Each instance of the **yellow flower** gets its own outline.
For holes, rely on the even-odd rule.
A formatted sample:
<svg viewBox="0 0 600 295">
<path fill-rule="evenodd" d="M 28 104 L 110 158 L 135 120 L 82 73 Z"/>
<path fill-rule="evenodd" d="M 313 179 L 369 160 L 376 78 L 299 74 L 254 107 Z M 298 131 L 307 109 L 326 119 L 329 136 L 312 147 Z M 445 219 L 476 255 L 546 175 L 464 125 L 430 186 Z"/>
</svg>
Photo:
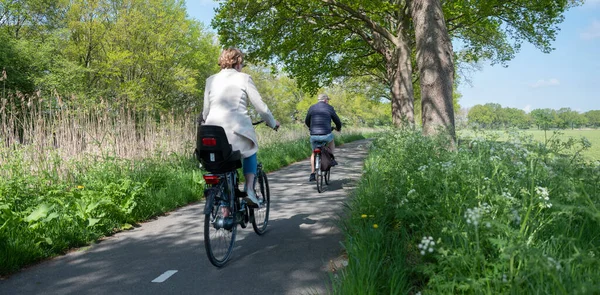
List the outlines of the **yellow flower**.
<svg viewBox="0 0 600 295">
<path fill-rule="evenodd" d="M 79 189 L 83 189 L 84 187 L 85 186 L 78 185 L 77 188 Z"/>
<path fill-rule="evenodd" d="M 361 218 L 365 218 L 368 216 L 366 214 L 362 214 L 361 217 Z"/>
<path fill-rule="evenodd" d="M 373 224 L 373 228 L 377 229 L 378 228 L 378 224 Z"/>
</svg>

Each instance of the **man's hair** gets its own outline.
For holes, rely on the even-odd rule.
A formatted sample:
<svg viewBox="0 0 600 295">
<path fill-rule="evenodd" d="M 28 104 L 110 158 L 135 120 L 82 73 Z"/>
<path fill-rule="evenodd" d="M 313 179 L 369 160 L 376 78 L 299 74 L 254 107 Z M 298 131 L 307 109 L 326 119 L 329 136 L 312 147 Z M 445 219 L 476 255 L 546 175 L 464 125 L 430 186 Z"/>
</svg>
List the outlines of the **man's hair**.
<svg viewBox="0 0 600 295">
<path fill-rule="evenodd" d="M 325 101 L 327 100 L 328 102 L 329 98 L 328 95 L 324 93 L 320 94 L 318 96 L 318 101 Z"/>
<path fill-rule="evenodd" d="M 236 48 L 230 47 L 223 50 L 219 58 L 219 59 L 218 63 L 221 69 L 227 69 L 234 68 L 235 65 L 244 63 L 243 62 L 244 54 L 238 49 Z"/>
</svg>

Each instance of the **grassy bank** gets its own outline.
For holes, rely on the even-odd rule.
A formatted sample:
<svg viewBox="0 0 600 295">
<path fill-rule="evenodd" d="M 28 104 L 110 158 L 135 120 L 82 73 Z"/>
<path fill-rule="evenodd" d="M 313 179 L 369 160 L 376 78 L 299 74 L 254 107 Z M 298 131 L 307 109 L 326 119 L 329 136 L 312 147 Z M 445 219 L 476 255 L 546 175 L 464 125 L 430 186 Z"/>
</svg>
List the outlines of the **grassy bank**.
<svg viewBox="0 0 600 295">
<path fill-rule="evenodd" d="M 365 163 L 365 171 L 342 226 L 345 237 L 343 244 L 347 252 L 349 264 L 334 281 L 333 294 L 600 294 L 600 167 L 598 162 L 584 160 L 580 154 L 589 146 L 580 140 L 572 143 L 557 141 L 546 144 L 518 136 L 502 143 L 482 136 L 463 141 L 456 152 L 448 152 L 436 138 L 424 138 L 419 133 L 399 132 L 388 134 L 376 140 Z M 565 148 L 575 152 L 565 156 Z"/>
</svg>

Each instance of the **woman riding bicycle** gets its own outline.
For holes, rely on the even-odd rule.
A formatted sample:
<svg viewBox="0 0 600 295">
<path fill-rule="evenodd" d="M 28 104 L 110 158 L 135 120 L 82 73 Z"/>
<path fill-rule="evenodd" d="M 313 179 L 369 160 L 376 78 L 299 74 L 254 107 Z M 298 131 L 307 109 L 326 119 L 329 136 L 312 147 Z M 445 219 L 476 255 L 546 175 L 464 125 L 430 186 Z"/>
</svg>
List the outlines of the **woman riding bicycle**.
<svg viewBox="0 0 600 295">
<path fill-rule="evenodd" d="M 273 116 L 268 107 L 263 101 L 252 79 L 248 74 L 242 73 L 244 55 L 238 48 L 228 48 L 223 50 L 219 58 L 220 72 L 207 78 L 204 94 L 204 103 L 202 116 L 205 120 L 204 124 L 221 126 L 225 131 L 233 150 L 239 150 L 243 158 L 242 169 L 246 180 L 244 190 L 247 194 L 246 202 L 250 205 L 260 205 L 252 186 L 257 171 L 257 160 L 258 142 L 247 107 L 249 101 L 268 126 L 276 130 L 279 128 L 280 124 Z"/>
<path fill-rule="evenodd" d="M 329 103 L 329 98 L 327 94 L 319 94 L 317 103 L 311 106 L 308 111 L 305 120 L 305 124 L 310 128 L 310 140 L 313 151 L 317 146 L 317 142 L 327 142 L 327 145 L 330 149 L 333 156 L 335 145 L 334 139 L 331 127 L 331 121 L 333 120 L 337 131 L 341 131 L 342 124 L 337 114 L 334 109 Z M 311 173 L 308 181 L 315 181 L 314 153 L 311 153 Z M 334 159 L 334 165 L 337 164 Z"/>
</svg>

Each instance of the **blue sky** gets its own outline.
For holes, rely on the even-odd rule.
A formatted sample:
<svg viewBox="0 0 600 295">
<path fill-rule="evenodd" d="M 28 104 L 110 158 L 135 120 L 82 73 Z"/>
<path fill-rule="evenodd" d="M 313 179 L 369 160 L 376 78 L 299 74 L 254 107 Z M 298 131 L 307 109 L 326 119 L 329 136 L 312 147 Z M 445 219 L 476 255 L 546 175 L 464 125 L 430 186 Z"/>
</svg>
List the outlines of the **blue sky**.
<svg viewBox="0 0 600 295">
<path fill-rule="evenodd" d="M 555 50 L 547 55 L 528 43 L 524 43 L 520 51 L 513 60 L 509 62 L 507 68 L 497 65 L 482 64 L 480 69 L 469 74 L 470 84 L 464 83 L 458 88 L 463 97 L 458 101 L 462 107 L 468 108 L 478 104 L 497 103 L 505 107 L 522 109 L 528 112 L 538 108 L 549 108 L 558 110 L 563 107 L 568 107 L 579 112 L 585 112 L 591 110 L 600 110 L 600 0 L 587 0 L 583 6 L 577 7 L 566 12 L 564 22 L 559 26 L 561 30 L 553 44 Z M 209 27 L 217 4 L 211 0 L 186 0 L 189 16 L 203 22 Z"/>
</svg>

